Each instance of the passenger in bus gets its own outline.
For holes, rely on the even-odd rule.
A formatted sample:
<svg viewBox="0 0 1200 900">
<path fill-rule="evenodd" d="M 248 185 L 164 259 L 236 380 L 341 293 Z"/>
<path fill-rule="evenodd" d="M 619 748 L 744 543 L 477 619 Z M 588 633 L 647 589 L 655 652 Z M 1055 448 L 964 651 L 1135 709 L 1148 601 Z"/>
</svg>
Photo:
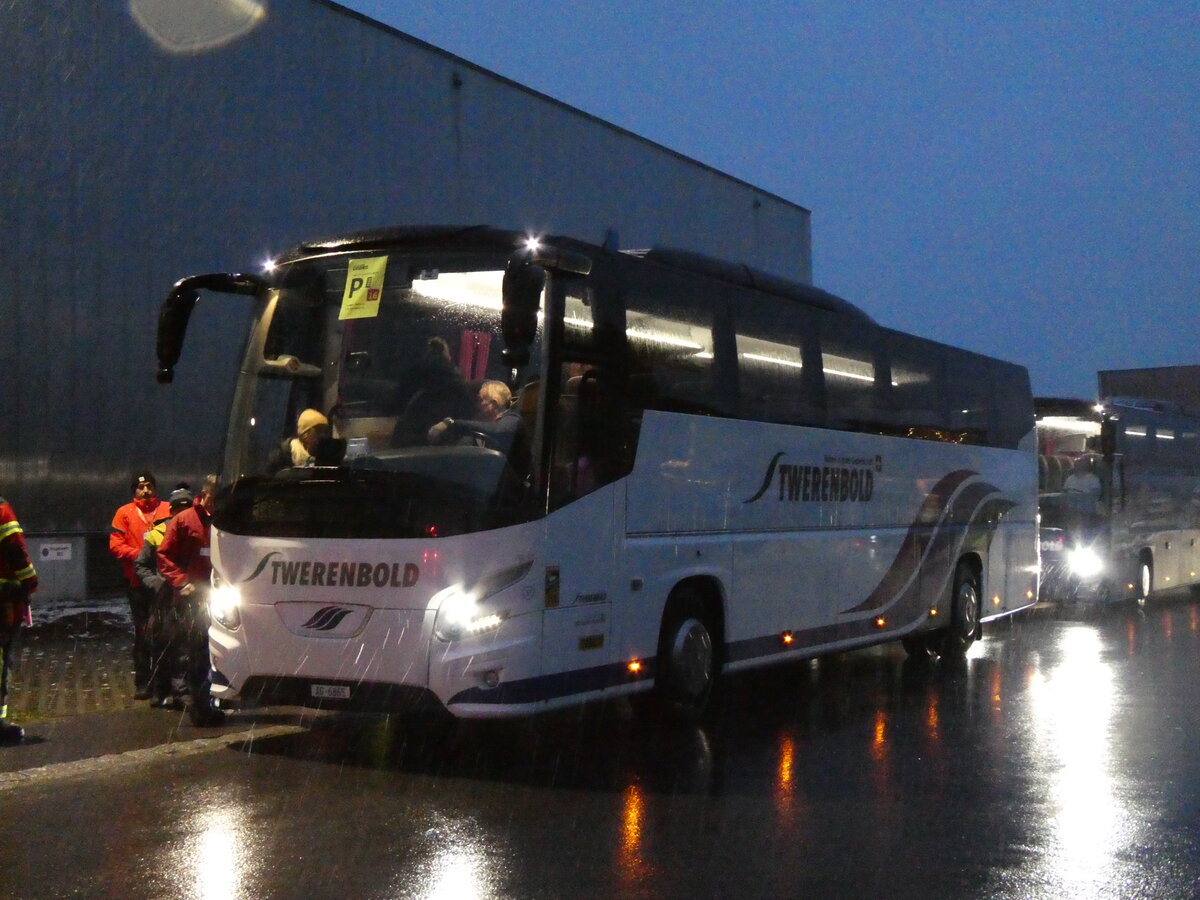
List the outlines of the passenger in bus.
<svg viewBox="0 0 1200 900">
<path fill-rule="evenodd" d="M 509 456 L 514 468 L 520 469 L 518 460 L 512 459 L 513 450 L 524 424 L 519 411 L 513 406 L 511 389 L 501 381 L 489 380 L 483 382 L 478 391 L 476 418 L 463 418 L 445 417 L 428 429 L 427 438 L 429 444 L 448 444 L 460 442 L 478 442 L 490 449 L 498 450 Z"/>
<path fill-rule="evenodd" d="M 475 412 L 475 397 L 471 388 L 452 361 L 448 344 L 439 336 L 429 340 L 423 357 L 405 372 L 397 392 L 398 406 L 401 410 L 392 438 L 392 445 L 397 447 L 426 444 L 429 428 L 446 417 L 459 418 L 471 418 Z"/>
<path fill-rule="evenodd" d="M 268 472 L 272 474 L 289 467 L 306 467 L 315 465 L 317 445 L 322 439 L 330 436 L 332 432 L 328 418 L 317 410 L 309 408 L 303 411 L 297 419 L 296 436 L 284 439 L 271 458 L 268 464 Z"/>
<path fill-rule="evenodd" d="M 1064 479 L 1062 495 L 1068 509 L 1082 519 L 1081 524 L 1085 524 L 1102 512 L 1100 504 L 1102 486 L 1099 478 L 1092 469 L 1092 457 L 1080 456 L 1073 461 L 1071 473 Z"/>
<path fill-rule="evenodd" d="M 1066 493 L 1076 493 L 1090 495 L 1098 499 L 1101 491 L 1101 483 L 1098 477 L 1092 470 L 1091 463 L 1091 457 L 1081 456 L 1074 461 L 1071 472 L 1064 481 L 1062 490 Z"/>
</svg>

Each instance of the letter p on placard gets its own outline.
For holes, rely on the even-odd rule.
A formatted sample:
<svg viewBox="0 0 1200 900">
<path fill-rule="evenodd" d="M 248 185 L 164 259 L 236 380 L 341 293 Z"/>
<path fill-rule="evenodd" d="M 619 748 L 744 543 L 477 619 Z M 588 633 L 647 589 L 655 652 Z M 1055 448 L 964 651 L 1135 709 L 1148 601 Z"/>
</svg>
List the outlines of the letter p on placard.
<svg viewBox="0 0 1200 900">
<path fill-rule="evenodd" d="M 379 311 L 388 257 L 379 257 L 353 259 L 349 261 L 346 283 L 338 320 L 356 319 L 377 317 Z"/>
</svg>

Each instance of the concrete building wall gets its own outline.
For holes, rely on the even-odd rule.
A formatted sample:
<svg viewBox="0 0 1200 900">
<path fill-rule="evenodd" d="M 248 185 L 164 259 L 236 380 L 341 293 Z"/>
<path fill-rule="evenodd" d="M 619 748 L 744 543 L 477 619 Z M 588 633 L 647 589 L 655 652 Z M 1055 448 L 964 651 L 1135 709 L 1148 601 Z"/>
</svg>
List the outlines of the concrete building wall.
<svg viewBox="0 0 1200 900">
<path fill-rule="evenodd" d="M 160 301 L 176 278 L 201 272 L 247 269 L 303 239 L 388 224 L 487 224 L 602 241 L 611 229 L 624 247 L 674 246 L 712 254 L 806 282 L 811 276 L 809 211 L 323 0 L 271 0 L 248 33 L 204 51 L 168 50 L 137 22 L 155 16 L 168 33 L 207 11 L 245 10 L 253 5 L 229 0 L 133 0 L 99 3 L 19 0 L 0 4 L 0 306 L 0 366 L 7 383 L 0 397 L 0 492 L 12 499 L 27 531 L 45 538 L 60 557 L 64 535 L 95 550 L 134 468 L 151 467 L 163 487 L 180 478 L 196 481 L 215 467 L 247 312 L 236 300 L 198 309 L 174 389 L 154 384 L 154 326 Z"/>
</svg>

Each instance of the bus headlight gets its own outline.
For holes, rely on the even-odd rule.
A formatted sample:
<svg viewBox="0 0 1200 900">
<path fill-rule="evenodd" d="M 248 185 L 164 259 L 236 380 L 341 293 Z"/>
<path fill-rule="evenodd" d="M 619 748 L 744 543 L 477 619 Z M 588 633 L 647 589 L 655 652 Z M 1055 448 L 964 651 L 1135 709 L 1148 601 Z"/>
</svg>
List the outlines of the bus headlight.
<svg viewBox="0 0 1200 900">
<path fill-rule="evenodd" d="M 219 579 L 214 579 L 214 584 L 209 593 L 209 610 L 211 619 L 230 630 L 236 630 L 240 625 L 240 605 L 241 601 L 240 592 L 234 585 L 219 583 Z"/>
<path fill-rule="evenodd" d="M 434 596 L 433 601 L 439 603 L 435 624 L 434 634 L 441 641 L 450 642 L 494 630 L 499 627 L 505 614 L 483 608 L 473 592 L 464 590 L 457 585 L 440 592 Z"/>
<path fill-rule="evenodd" d="M 1067 564 L 1071 573 L 1080 578 L 1091 578 L 1099 575 L 1103 567 L 1103 563 L 1099 554 L 1092 547 L 1075 547 L 1067 553 L 1066 558 Z"/>
<path fill-rule="evenodd" d="M 452 642 L 498 629 L 509 613 L 483 605 L 483 601 L 520 581 L 532 569 L 532 560 L 494 573 L 482 579 L 470 590 L 458 584 L 441 590 L 431 598 L 431 604 L 437 607 L 434 631 L 435 637 L 444 642 Z"/>
</svg>

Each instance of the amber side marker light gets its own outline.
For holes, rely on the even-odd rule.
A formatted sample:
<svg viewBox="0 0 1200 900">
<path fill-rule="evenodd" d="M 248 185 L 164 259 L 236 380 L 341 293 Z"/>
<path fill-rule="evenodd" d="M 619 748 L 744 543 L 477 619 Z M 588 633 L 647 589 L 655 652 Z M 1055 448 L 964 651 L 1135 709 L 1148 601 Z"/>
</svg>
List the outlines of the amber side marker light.
<svg viewBox="0 0 1200 900">
<path fill-rule="evenodd" d="M 794 637 L 792 631 L 786 631 L 781 634 L 781 642 L 785 645 L 791 645 L 794 641 Z"/>
<path fill-rule="evenodd" d="M 875 618 L 874 623 L 876 627 L 881 628 L 885 627 L 887 622 L 886 618 L 882 616 Z"/>
<path fill-rule="evenodd" d="M 642 670 L 642 663 L 640 660 L 634 659 L 627 664 L 627 669 L 631 674 L 638 675 Z"/>
<path fill-rule="evenodd" d="M 938 615 L 938 611 L 936 607 L 931 607 L 929 611 L 929 617 L 935 617 Z"/>
<path fill-rule="evenodd" d="M 1001 601 L 1001 597 L 999 595 L 995 595 L 993 598 L 993 604 L 997 606 L 1000 605 Z"/>
</svg>

